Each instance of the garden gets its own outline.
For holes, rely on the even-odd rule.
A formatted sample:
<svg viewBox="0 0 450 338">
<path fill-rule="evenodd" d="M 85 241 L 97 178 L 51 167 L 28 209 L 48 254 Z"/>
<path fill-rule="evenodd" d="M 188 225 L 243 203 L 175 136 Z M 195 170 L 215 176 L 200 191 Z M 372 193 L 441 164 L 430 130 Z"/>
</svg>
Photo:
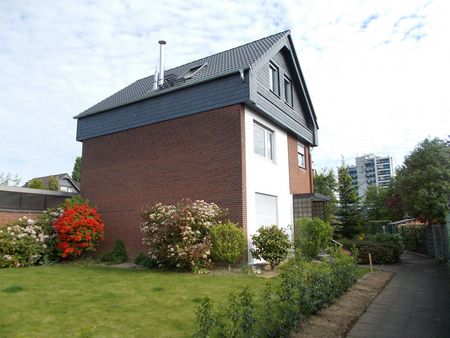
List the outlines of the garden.
<svg viewBox="0 0 450 338">
<path fill-rule="evenodd" d="M 236 263 L 245 258 L 246 242 L 243 230 L 228 220 L 226 212 L 213 203 L 183 200 L 174 205 L 157 204 L 144 211 L 142 221 L 139 227 L 148 250 L 135 259 L 138 269 L 111 268 L 106 264 L 118 264 L 128 260 L 124 243 L 118 239 L 114 251 L 93 257 L 92 253 L 103 238 L 105 229 L 100 214 L 82 198 L 72 198 L 59 208 L 45 211 L 37 220 L 23 218 L 0 228 L 0 266 L 4 268 L 0 270 L 0 301 L 8 306 L 0 307 L 0 336 L 75 336 L 84 337 L 118 335 L 138 336 L 253 337 L 286 337 L 298 329 L 299 324 L 343 294 L 355 281 L 358 274 L 355 257 L 337 247 L 329 250 L 329 257 L 320 261 L 316 259 L 318 252 L 329 245 L 334 229 L 327 223 L 317 219 L 299 221 L 295 226 L 293 239 L 282 229 L 275 226 L 262 227 L 253 237 L 252 255 L 268 263 L 269 269 L 276 269 L 277 278 L 259 278 L 250 268 L 236 269 Z M 226 273 L 217 274 L 213 268 L 220 265 Z"/>
</svg>

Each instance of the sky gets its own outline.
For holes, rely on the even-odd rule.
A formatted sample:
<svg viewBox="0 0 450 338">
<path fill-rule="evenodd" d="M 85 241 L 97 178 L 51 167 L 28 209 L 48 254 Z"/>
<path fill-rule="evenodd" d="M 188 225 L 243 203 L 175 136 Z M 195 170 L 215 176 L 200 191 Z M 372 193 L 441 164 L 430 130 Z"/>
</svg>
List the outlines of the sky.
<svg viewBox="0 0 450 338">
<path fill-rule="evenodd" d="M 353 164 L 355 156 L 371 153 L 381 156 L 392 155 L 397 166 L 426 137 L 448 138 L 450 130 L 450 0 L 400 0 L 356 1 L 352 0 L 216 1 L 128 1 L 122 0 L 90 1 L 54 1 L 0 0 L 0 172 L 18 174 L 23 185 L 30 178 L 72 171 L 75 158 L 81 155 L 82 144 L 76 141 L 76 121 L 73 117 L 136 80 L 153 74 L 159 58 L 158 40 L 166 40 L 166 69 L 282 31 L 290 28 L 296 50 L 319 122 L 319 146 L 312 151 L 315 169 L 338 167 L 343 157 L 347 164 Z"/>
</svg>

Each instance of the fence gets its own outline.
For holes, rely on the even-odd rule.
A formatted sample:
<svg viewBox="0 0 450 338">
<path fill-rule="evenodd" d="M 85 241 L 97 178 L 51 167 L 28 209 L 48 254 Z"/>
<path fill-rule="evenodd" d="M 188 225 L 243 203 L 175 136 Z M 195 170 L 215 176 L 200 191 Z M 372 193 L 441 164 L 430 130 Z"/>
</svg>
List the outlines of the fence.
<svg viewBox="0 0 450 338">
<path fill-rule="evenodd" d="M 60 205 L 64 200 L 77 194 L 65 192 L 34 189 L 19 187 L 12 187 L 0 186 L 0 211 L 5 212 L 27 212 L 31 211 L 33 212 L 40 211 Z"/>
</svg>

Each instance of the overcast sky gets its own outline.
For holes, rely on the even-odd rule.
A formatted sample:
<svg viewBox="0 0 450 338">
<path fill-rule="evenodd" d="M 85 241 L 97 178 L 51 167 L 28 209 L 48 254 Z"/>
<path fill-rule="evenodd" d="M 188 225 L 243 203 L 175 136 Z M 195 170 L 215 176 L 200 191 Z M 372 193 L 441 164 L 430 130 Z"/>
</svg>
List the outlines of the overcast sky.
<svg viewBox="0 0 450 338">
<path fill-rule="evenodd" d="M 20 175 L 24 184 L 29 178 L 72 171 L 75 157 L 81 155 L 81 143 L 75 141 L 76 122 L 72 117 L 136 80 L 153 74 L 158 61 L 158 39 L 167 40 L 166 64 L 169 68 L 282 31 L 290 29 L 319 123 L 319 146 L 312 151 L 316 169 L 337 167 L 342 155 L 350 165 L 355 156 L 370 153 L 393 156 L 397 166 L 417 143 L 427 137 L 446 138 L 450 131 L 450 0 L 344 1 L 241 1 L 34 1 L 0 0 L 0 171 Z"/>
</svg>

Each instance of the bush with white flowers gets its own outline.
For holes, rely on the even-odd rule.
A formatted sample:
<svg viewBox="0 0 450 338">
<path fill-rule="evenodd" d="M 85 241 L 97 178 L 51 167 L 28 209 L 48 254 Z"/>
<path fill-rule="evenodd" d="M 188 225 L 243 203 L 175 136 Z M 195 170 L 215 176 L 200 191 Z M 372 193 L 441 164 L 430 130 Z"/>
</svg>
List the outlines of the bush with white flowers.
<svg viewBox="0 0 450 338">
<path fill-rule="evenodd" d="M 46 242 L 48 238 L 43 229 L 33 220 L 26 217 L 23 217 L 18 220 L 8 224 L 0 228 L 0 268 L 5 267 L 17 267 L 30 266 L 38 264 L 43 264 L 46 259 L 47 250 L 47 246 Z"/>
<path fill-rule="evenodd" d="M 226 213 L 215 204 L 202 201 L 195 201 L 183 200 L 174 205 L 167 205 L 157 204 L 148 209 L 143 212 L 143 223 L 140 224 L 140 229 L 143 235 L 143 244 L 148 247 L 148 254 L 152 260 L 156 261 L 159 266 L 173 268 L 190 269 L 194 270 L 209 267 L 211 263 L 210 255 L 212 246 L 210 231 L 213 226 L 219 223 Z"/>
</svg>

